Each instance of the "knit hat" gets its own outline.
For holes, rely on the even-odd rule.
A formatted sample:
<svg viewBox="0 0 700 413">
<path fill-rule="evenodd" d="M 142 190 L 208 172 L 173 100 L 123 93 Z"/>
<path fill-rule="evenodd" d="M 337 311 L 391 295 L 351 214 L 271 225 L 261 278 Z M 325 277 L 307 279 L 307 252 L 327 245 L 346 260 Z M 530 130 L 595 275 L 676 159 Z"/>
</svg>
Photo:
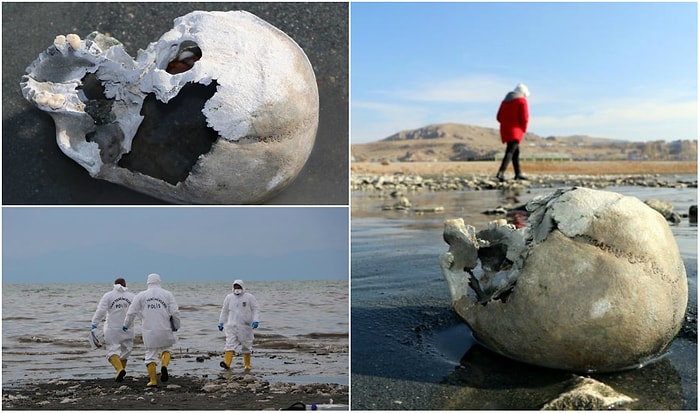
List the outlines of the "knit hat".
<svg viewBox="0 0 700 413">
<path fill-rule="evenodd" d="M 514 90 L 516 92 L 520 93 L 526 97 L 530 96 L 530 92 L 528 88 L 525 84 L 521 83 L 519 83 Z"/>
</svg>

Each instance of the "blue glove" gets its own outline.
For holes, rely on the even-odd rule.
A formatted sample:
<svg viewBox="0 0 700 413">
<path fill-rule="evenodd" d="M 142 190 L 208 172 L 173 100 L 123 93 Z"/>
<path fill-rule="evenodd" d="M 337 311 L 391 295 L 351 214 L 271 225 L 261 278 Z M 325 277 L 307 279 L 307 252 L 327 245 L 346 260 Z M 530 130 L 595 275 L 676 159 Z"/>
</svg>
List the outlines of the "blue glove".
<svg viewBox="0 0 700 413">
<path fill-rule="evenodd" d="M 252 324 L 252 328 L 255 329 L 257 329 L 259 325 L 260 324 L 256 321 L 255 320 Z"/>
<path fill-rule="evenodd" d="M 94 324 L 91 325 L 91 330 L 93 330 L 97 329 L 97 326 Z"/>
<path fill-rule="evenodd" d="M 128 329 L 129 328 L 125 325 L 124 326 L 123 324 L 122 329 L 125 333 Z"/>
<path fill-rule="evenodd" d="M 218 325 L 218 329 L 219 331 L 223 331 L 224 327 L 224 324 L 223 323 L 219 323 Z"/>
</svg>

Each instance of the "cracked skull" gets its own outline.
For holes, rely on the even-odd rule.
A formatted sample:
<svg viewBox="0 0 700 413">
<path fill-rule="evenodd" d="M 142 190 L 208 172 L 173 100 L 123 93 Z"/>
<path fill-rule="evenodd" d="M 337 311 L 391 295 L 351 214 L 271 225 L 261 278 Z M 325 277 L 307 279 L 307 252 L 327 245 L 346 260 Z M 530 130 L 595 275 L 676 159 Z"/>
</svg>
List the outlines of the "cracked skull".
<svg viewBox="0 0 700 413">
<path fill-rule="evenodd" d="M 95 32 L 83 39 L 74 34 L 57 36 L 52 45 L 29 66 L 21 84 L 24 97 L 52 116 L 56 125 L 56 140 L 61 150 L 88 171 L 92 177 L 113 182 L 173 203 L 228 204 L 259 203 L 280 192 L 299 174 L 312 150 L 318 125 L 319 99 L 313 68 L 301 48 L 283 32 L 246 11 L 207 12 L 196 11 L 175 19 L 173 28 L 132 59 L 118 40 Z"/>
<path fill-rule="evenodd" d="M 688 299 L 688 288 L 685 268 L 676 242 L 664 217 L 636 198 L 610 192 L 580 188 L 560 189 L 551 195 L 533 199 L 526 207 L 530 211 L 529 226 L 518 229 L 509 225 L 495 225 L 478 232 L 461 219 L 446 220 L 443 236 L 450 249 L 440 256 L 440 266 L 449 286 L 454 309 L 471 328 L 476 339 L 487 347 L 510 358 L 541 366 L 582 372 L 619 370 L 642 366 L 664 353 L 681 327 Z"/>
</svg>

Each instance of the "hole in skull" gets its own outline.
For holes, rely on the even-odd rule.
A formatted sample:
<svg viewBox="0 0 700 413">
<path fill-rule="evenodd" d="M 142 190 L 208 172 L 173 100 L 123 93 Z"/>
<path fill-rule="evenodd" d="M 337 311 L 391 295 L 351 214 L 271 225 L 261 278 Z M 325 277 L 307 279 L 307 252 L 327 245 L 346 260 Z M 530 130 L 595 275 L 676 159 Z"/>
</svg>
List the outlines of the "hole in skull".
<svg viewBox="0 0 700 413">
<path fill-rule="evenodd" d="M 512 262 L 506 258 L 507 252 L 507 246 L 503 244 L 497 244 L 487 247 L 483 247 L 478 250 L 478 256 L 481 262 L 481 265 L 484 270 L 489 271 L 497 272 L 510 266 Z"/>
<path fill-rule="evenodd" d="M 96 75 L 91 73 L 86 75 L 81 81 L 81 85 L 77 88 L 79 97 L 85 105 L 84 109 L 87 114 L 91 116 L 96 126 L 95 130 L 86 135 L 86 141 L 98 143 L 100 151 L 100 156 L 103 163 L 108 164 L 112 164 L 117 161 L 122 152 L 122 143 L 124 139 L 124 135 L 120 127 L 115 122 L 115 117 L 112 113 L 112 107 L 114 100 L 105 97 L 103 85 Z"/>
<path fill-rule="evenodd" d="M 185 41 L 179 45 L 180 47 L 175 57 L 167 64 L 166 71 L 171 74 L 176 74 L 185 72 L 189 70 L 194 66 L 195 62 L 202 58 L 202 54 L 201 50 L 197 45 L 197 44 L 191 41 Z"/>
<path fill-rule="evenodd" d="M 109 123 L 111 124 L 98 125 L 95 131 L 91 132 L 86 135 L 86 140 L 89 142 L 93 142 L 97 143 L 100 149 L 100 156 L 103 163 L 108 164 L 112 164 L 117 161 L 122 152 L 122 143 L 124 140 L 124 135 L 120 127 L 115 123 Z"/>
<path fill-rule="evenodd" d="M 87 74 L 81 81 L 82 84 L 77 88 L 80 99 L 85 103 L 85 112 L 91 116 L 97 125 L 107 124 L 112 122 L 116 119 L 111 112 L 112 106 L 114 100 L 106 98 L 104 92 L 104 88 L 101 82 L 95 74 Z"/>
<path fill-rule="evenodd" d="M 207 153 L 218 137 L 218 133 L 207 126 L 206 118 L 202 112 L 205 102 L 213 96 L 217 88 L 217 83 L 213 82 L 208 86 L 191 83 L 184 86 L 175 98 L 166 104 L 157 100 L 154 94 L 149 94 L 144 101 L 141 113 L 144 118 L 133 140 L 131 152 L 122 156 L 118 166 L 163 180 L 173 185 L 186 179 L 200 155 Z"/>
</svg>

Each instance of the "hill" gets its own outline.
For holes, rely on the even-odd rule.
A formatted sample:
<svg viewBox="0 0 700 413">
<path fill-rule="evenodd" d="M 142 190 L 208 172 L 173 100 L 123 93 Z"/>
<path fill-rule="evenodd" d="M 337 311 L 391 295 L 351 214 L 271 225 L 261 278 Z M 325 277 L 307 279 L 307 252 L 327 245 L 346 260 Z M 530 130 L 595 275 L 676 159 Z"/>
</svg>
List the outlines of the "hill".
<svg viewBox="0 0 700 413">
<path fill-rule="evenodd" d="M 353 162 L 434 162 L 488 160 L 500 159 L 504 150 L 498 129 L 453 123 L 429 125 L 418 129 L 402 131 L 376 142 L 350 145 Z M 697 161 L 697 140 L 690 140 L 635 142 L 580 135 L 542 137 L 532 133 L 527 133 L 521 145 L 521 159 L 560 159 L 602 161 L 625 160 L 680 161 Z"/>
</svg>

